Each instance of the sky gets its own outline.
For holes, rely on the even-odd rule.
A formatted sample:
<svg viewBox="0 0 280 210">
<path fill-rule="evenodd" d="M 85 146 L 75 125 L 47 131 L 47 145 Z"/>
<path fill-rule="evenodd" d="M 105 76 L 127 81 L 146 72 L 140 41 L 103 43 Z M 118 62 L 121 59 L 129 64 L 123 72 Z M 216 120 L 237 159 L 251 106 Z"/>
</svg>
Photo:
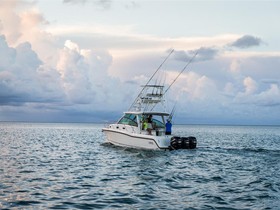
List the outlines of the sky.
<svg viewBox="0 0 280 210">
<path fill-rule="evenodd" d="M 280 29 L 278 22 L 280 18 L 280 1 L 274 0 L 242 0 L 237 1 L 229 0 L 149 0 L 6 0 L 0 0 L 0 121 L 61 122 L 98 122 L 105 123 L 117 120 L 128 109 L 143 85 L 163 61 L 172 48 L 174 52 L 162 69 L 166 71 L 167 81 L 169 85 L 195 52 L 199 52 L 194 60 L 171 88 L 166 97 L 169 110 L 176 104 L 176 112 L 174 116 L 174 123 L 195 124 L 258 125 L 280 125 Z"/>
</svg>

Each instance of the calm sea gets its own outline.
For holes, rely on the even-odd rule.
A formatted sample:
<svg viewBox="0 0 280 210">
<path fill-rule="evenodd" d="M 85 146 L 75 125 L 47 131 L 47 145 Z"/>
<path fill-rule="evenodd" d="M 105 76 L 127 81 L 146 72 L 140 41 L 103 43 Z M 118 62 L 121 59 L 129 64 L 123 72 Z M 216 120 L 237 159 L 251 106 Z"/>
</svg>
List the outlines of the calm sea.
<svg viewBox="0 0 280 210">
<path fill-rule="evenodd" d="M 104 137 L 101 131 L 102 125 L 90 124 L 47 124 L 25 123 L 0 123 L 0 209 L 144 209 L 240 209 L 280 209 L 280 127 L 256 126 L 174 126 L 174 132 L 183 136 L 196 136 L 198 141 L 198 147 L 194 150 L 160 151 L 149 151 L 121 148 L 109 145 L 103 143 Z"/>
</svg>

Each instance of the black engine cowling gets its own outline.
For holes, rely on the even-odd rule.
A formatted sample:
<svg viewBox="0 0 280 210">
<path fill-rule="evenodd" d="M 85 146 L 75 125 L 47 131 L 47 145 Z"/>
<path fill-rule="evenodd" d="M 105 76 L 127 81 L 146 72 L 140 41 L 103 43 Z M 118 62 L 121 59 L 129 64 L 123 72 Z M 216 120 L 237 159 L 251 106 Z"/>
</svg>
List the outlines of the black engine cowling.
<svg viewBox="0 0 280 210">
<path fill-rule="evenodd" d="M 175 136 L 171 138 L 170 148 L 171 150 L 184 149 L 195 149 L 197 144 L 197 142 L 196 138 L 191 136 L 189 137 L 181 137 Z"/>
</svg>

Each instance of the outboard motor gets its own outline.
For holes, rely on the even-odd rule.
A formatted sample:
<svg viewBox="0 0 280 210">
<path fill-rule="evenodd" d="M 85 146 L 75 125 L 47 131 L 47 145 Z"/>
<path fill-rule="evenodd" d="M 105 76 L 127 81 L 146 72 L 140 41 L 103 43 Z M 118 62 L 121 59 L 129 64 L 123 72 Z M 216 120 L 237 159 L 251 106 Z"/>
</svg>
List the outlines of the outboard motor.
<svg viewBox="0 0 280 210">
<path fill-rule="evenodd" d="M 197 144 L 197 142 L 196 138 L 191 136 L 189 137 L 183 137 L 175 136 L 171 138 L 170 146 L 170 150 L 185 149 L 195 149 Z"/>
<path fill-rule="evenodd" d="M 173 136 L 171 139 L 170 145 L 170 149 L 172 150 L 176 150 L 181 148 L 182 147 L 182 143 L 181 138 L 177 136 Z"/>
</svg>

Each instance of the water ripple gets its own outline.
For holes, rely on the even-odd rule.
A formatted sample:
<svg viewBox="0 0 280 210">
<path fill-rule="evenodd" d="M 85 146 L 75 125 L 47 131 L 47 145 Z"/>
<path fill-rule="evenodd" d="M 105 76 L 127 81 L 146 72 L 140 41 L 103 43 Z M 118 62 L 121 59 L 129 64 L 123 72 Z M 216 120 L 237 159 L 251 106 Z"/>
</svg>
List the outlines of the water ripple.
<svg viewBox="0 0 280 210">
<path fill-rule="evenodd" d="M 196 150 L 159 151 L 149 151 L 124 148 L 114 146 L 104 143 L 100 125 L 86 124 L 46 124 L 0 123 L 0 209 L 164 209 L 279 209 L 280 203 L 280 181 L 279 167 L 280 129 L 275 127 L 199 126 L 174 126 L 174 131 L 185 136 L 197 136 L 199 143 Z"/>
</svg>

